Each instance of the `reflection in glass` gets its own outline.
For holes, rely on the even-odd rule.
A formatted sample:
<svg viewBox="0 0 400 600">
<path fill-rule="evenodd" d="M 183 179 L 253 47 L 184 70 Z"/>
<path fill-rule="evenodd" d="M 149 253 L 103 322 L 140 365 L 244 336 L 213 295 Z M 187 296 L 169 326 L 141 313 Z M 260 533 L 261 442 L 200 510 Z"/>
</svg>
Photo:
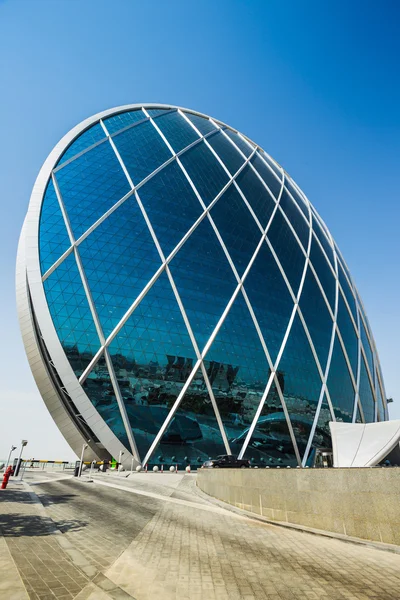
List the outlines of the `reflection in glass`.
<svg viewBox="0 0 400 600">
<path fill-rule="evenodd" d="M 164 272 L 149 291 L 109 346 L 111 358 L 129 418 L 140 456 L 144 457 L 193 368 L 196 358 L 195 352 L 167 276 Z"/>
<path fill-rule="evenodd" d="M 351 366 L 355 380 L 357 376 L 358 356 L 358 339 L 350 316 L 342 295 L 341 290 L 339 293 L 339 299 L 337 320 L 337 324 L 342 337 Z"/>
<path fill-rule="evenodd" d="M 293 428 L 298 430 L 295 435 L 301 456 L 304 454 L 313 422 L 321 391 L 322 383 L 311 348 L 299 316 L 296 314 L 278 367 L 282 377 L 280 384 Z"/>
<path fill-rule="evenodd" d="M 264 230 L 267 225 L 275 207 L 275 203 L 268 191 L 249 165 L 247 165 L 241 172 L 236 179 L 236 182 L 254 212 L 262 227 Z"/>
<path fill-rule="evenodd" d="M 247 206 L 234 185 L 230 185 L 211 210 L 210 214 L 219 232 L 233 262 L 240 276 L 244 273 L 261 239 L 261 233 Z"/>
<path fill-rule="evenodd" d="M 121 442 L 130 453 L 131 449 L 121 415 L 104 356 L 102 356 L 88 376 L 82 386 L 93 405 L 114 434 Z"/>
<path fill-rule="evenodd" d="M 335 340 L 327 384 L 331 401 L 337 421 L 351 422 L 352 420 L 354 405 L 355 392 L 351 378 L 348 369 L 340 342 L 336 335 Z"/>
<path fill-rule="evenodd" d="M 113 141 L 135 186 L 162 164 L 172 157 L 172 155 L 166 144 L 150 121 L 146 121 L 113 137 Z"/>
<path fill-rule="evenodd" d="M 360 394 L 360 400 L 366 423 L 370 423 L 375 421 L 375 404 L 372 391 L 370 382 L 365 364 L 364 358 L 362 355 L 361 360 L 360 383 L 359 396 Z"/>
<path fill-rule="evenodd" d="M 263 466 L 297 466 L 298 463 L 286 419 L 277 389 L 279 383 L 274 379 L 266 400 L 250 441 L 244 454 L 244 458 L 249 458 L 254 465 Z M 236 447 L 243 445 L 243 443 L 248 433 L 248 427 L 239 437 L 234 440 L 230 441 L 232 451 L 236 454 Z M 301 431 L 303 426 L 301 420 L 297 419 L 295 425 L 297 432 Z M 277 376 L 278 382 L 283 383 L 283 374 L 278 371 Z"/>
<path fill-rule="evenodd" d="M 205 357 L 208 377 L 212 388 L 225 429 L 229 438 L 237 438 L 245 428 L 249 427 L 253 419 L 266 387 L 270 371 L 266 357 L 243 295 L 239 293 Z"/>
<path fill-rule="evenodd" d="M 244 287 L 256 317 L 273 364 L 274 365 L 284 337 L 294 305 L 287 286 L 268 245 L 263 243 L 244 282 Z"/>
<path fill-rule="evenodd" d="M 107 141 L 90 150 L 61 169 L 55 175 L 75 238 L 79 237 L 109 209 L 129 191 L 130 187 L 120 164 L 115 155 L 110 143 Z"/>
<path fill-rule="evenodd" d="M 77 377 L 81 375 L 99 349 L 100 343 L 92 317 L 75 259 L 74 253 L 71 253 L 43 283 L 48 305 L 53 322 L 64 351 Z"/>
<path fill-rule="evenodd" d="M 332 335 L 333 321 L 319 287 L 312 271 L 308 268 L 304 284 L 300 298 L 300 307 L 315 348 L 320 364 L 322 371 L 325 372 L 326 366 Z"/>
<path fill-rule="evenodd" d="M 309 454 L 307 460 L 306 465 L 311 466 L 314 464 L 315 455 L 318 448 L 330 449 L 332 445 L 329 426 L 329 422 L 332 421 L 332 418 L 325 392 L 324 394 L 316 427 Z"/>
<path fill-rule="evenodd" d="M 169 266 L 174 280 L 183 303 L 190 323 L 200 349 L 202 350 L 226 307 L 235 289 L 237 282 L 232 269 L 207 217 L 200 224 L 171 261 Z"/>
<path fill-rule="evenodd" d="M 177 464 L 182 467 L 187 465 L 200 466 L 204 461 L 222 454 L 226 454 L 226 450 L 207 388 L 201 370 L 199 369 L 184 396 L 179 406 L 150 459 L 152 463 Z"/>
<path fill-rule="evenodd" d="M 150 280 L 161 264 L 161 260 L 145 220 L 142 214 L 135 197 L 131 196 L 93 231 L 79 246 L 79 251 L 85 274 L 90 282 L 92 298 L 106 338 L 111 333 L 125 313 Z"/>
</svg>

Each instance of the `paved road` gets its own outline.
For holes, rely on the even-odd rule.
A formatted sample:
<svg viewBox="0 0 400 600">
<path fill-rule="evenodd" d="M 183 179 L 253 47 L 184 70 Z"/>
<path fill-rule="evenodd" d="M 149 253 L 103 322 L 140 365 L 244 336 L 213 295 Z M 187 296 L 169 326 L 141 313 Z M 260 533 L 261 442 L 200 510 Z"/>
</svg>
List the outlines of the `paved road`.
<svg viewBox="0 0 400 600">
<path fill-rule="evenodd" d="M 49 480 L 30 486 L 43 504 L 38 505 L 36 497 L 23 489 L 0 495 L 1 529 L 31 598 L 37 600 L 61 599 L 94 600 L 125 598 L 140 600 L 329 600 L 400 599 L 400 555 L 261 523 L 224 510 L 194 493 L 194 476 L 135 474 L 128 478 L 101 475 L 92 483 L 70 479 L 58 480 L 56 475 L 49 476 Z"/>
</svg>

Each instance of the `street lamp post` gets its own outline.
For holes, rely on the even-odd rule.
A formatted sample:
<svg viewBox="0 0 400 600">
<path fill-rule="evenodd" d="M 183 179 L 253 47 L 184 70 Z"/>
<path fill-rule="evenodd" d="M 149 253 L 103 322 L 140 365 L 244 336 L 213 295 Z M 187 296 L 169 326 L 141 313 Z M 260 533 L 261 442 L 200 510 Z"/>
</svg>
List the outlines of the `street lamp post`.
<svg viewBox="0 0 400 600">
<path fill-rule="evenodd" d="M 79 469 L 78 476 L 79 477 L 81 477 L 83 462 L 84 452 L 85 450 L 88 446 L 88 444 L 84 444 L 83 443 L 81 456 Z"/>
<path fill-rule="evenodd" d="M 12 452 L 18 447 L 11 445 L 11 447 L 8 457 L 5 467 L 4 471 L 5 470 L 6 471 L 9 464 Z"/>
<path fill-rule="evenodd" d="M 18 475 L 19 471 L 19 467 L 22 454 L 24 447 L 27 445 L 28 441 L 28 440 L 22 440 L 21 443 L 21 447 L 19 455 L 14 473 L 14 477 L 16 477 Z"/>
</svg>

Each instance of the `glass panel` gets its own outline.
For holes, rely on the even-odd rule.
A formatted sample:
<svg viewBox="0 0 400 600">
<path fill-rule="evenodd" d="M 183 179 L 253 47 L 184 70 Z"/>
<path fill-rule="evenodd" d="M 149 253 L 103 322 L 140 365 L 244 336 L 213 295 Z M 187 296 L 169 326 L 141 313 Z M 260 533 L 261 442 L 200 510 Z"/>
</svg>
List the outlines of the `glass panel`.
<svg viewBox="0 0 400 600">
<path fill-rule="evenodd" d="M 313 223 L 313 229 L 318 239 L 321 243 L 328 258 L 333 268 L 335 268 L 335 264 L 332 246 L 331 246 L 322 230 L 321 226 L 315 217 L 313 215 L 312 219 Z"/>
<path fill-rule="evenodd" d="M 382 421 L 386 420 L 386 417 L 385 404 L 383 400 L 379 384 L 377 381 L 376 390 L 376 394 L 378 402 L 378 407 L 380 416 L 380 420 Z"/>
<path fill-rule="evenodd" d="M 328 449 L 332 448 L 331 436 L 330 434 L 329 423 L 332 419 L 325 392 L 324 394 L 319 416 L 307 461 L 306 465 L 311 467 L 314 463 L 316 450 L 319 448 L 324 448 Z"/>
<path fill-rule="evenodd" d="M 143 459 L 181 390 L 195 363 L 196 356 L 180 311 L 166 274 L 164 272 L 149 291 L 110 345 L 110 353 L 139 453 Z"/>
<path fill-rule="evenodd" d="M 348 303 L 354 319 L 356 326 L 357 324 L 357 314 L 356 305 L 354 297 L 347 280 L 345 276 L 340 262 L 338 260 L 338 267 L 339 281 L 344 293 L 344 295 Z"/>
<path fill-rule="evenodd" d="M 170 109 L 149 109 L 145 107 L 146 112 L 148 113 L 150 117 L 154 117 L 165 114 L 165 113 L 170 112 Z"/>
<path fill-rule="evenodd" d="M 110 135 L 121 129 L 140 121 L 146 118 L 146 117 L 142 110 L 140 109 L 137 110 L 121 113 L 105 119 L 103 121 Z"/>
<path fill-rule="evenodd" d="M 157 125 L 165 136 L 175 152 L 177 153 L 184 148 L 199 138 L 195 131 L 177 111 L 173 111 L 164 115 L 157 119 L 156 123 Z"/>
<path fill-rule="evenodd" d="M 360 315 L 360 331 L 362 344 L 367 358 L 368 364 L 370 371 L 372 375 L 374 371 L 373 362 L 373 356 L 372 352 L 367 336 L 363 322 L 363 321 Z"/>
<path fill-rule="evenodd" d="M 266 357 L 243 295 L 239 293 L 217 335 L 205 357 L 207 372 L 224 426 L 229 439 L 236 439 L 242 431 L 250 426 L 265 390 L 270 372 Z"/>
<path fill-rule="evenodd" d="M 313 236 L 311 244 L 310 260 L 315 270 L 332 310 L 333 312 L 335 307 L 336 285 L 336 280 L 322 251 L 318 243 Z"/>
<path fill-rule="evenodd" d="M 306 202 L 303 197 L 299 194 L 297 190 L 294 186 L 289 178 L 286 173 L 285 184 L 285 185 L 288 190 L 305 216 L 308 222 L 309 218 L 309 213 L 308 206 Z"/>
<path fill-rule="evenodd" d="M 185 114 L 188 118 L 194 125 L 203 136 L 211 132 L 216 130 L 216 128 L 211 122 L 211 121 L 203 117 L 186 112 Z"/>
<path fill-rule="evenodd" d="M 372 391 L 365 364 L 364 358 L 361 356 L 361 362 L 360 381 L 359 392 L 361 404 L 363 410 L 365 421 L 366 423 L 370 423 L 375 421 L 375 404 Z"/>
<path fill-rule="evenodd" d="M 244 283 L 244 287 L 254 312 L 273 363 L 275 362 L 285 334 L 294 305 L 286 284 L 271 252 L 267 245 L 263 243 Z"/>
<path fill-rule="evenodd" d="M 229 129 L 225 129 L 225 132 L 247 158 L 248 157 L 250 156 L 253 150 L 246 141 L 242 138 L 236 133 Z"/>
<path fill-rule="evenodd" d="M 300 319 L 296 313 L 282 357 L 279 363 L 279 372 L 281 376 L 280 385 L 295 433 L 295 437 L 301 457 L 304 454 L 309 437 L 320 395 L 322 383 L 313 354 Z"/>
<path fill-rule="evenodd" d="M 199 369 L 166 430 L 150 459 L 150 463 L 160 464 L 165 463 L 166 465 L 177 464 L 183 468 L 188 464 L 199 466 L 206 460 L 226 453 L 225 447 L 214 411 L 201 370 Z"/>
<path fill-rule="evenodd" d="M 272 214 L 275 204 L 275 203 L 268 191 L 254 172 L 249 165 L 244 168 L 236 179 L 236 181 L 264 230 Z"/>
<path fill-rule="evenodd" d="M 347 267 L 340 251 L 336 243 L 334 241 L 334 247 L 335 245 L 336 252 L 340 259 L 344 270 L 347 276 L 349 281 L 352 282 L 352 278 L 349 271 Z"/>
<path fill-rule="evenodd" d="M 41 272 L 43 275 L 54 263 L 71 245 L 52 180 L 50 178 L 43 200 L 40 217 L 39 234 L 39 248 Z"/>
<path fill-rule="evenodd" d="M 235 277 L 219 242 L 207 218 L 200 223 L 200 224 L 178 252 L 169 264 L 171 272 L 189 319 L 192 329 L 201 350 L 204 346 L 227 305 L 237 284 Z"/>
<path fill-rule="evenodd" d="M 288 218 L 305 250 L 308 248 L 309 234 L 310 229 L 308 223 L 302 215 L 296 204 L 289 195 L 284 187 L 279 204 Z"/>
<path fill-rule="evenodd" d="M 226 184 L 229 178 L 221 165 L 206 145 L 204 141 L 202 141 L 180 156 L 181 161 L 206 206 L 212 201 Z"/>
<path fill-rule="evenodd" d="M 293 291 L 294 295 L 297 295 L 305 264 L 306 258 L 281 212 L 277 211 L 275 215 L 268 231 L 267 236 L 271 243 L 285 272 Z"/>
<path fill-rule="evenodd" d="M 281 181 L 282 181 L 282 171 L 280 170 L 278 165 L 274 162 L 274 160 L 269 157 L 263 150 L 259 149 L 258 151 L 262 157 L 276 174 Z"/>
<path fill-rule="evenodd" d="M 173 161 L 148 181 L 138 192 L 153 227 L 158 240 L 166 257 L 171 252 L 197 219 L 203 211 L 200 203 L 182 170 L 176 161 Z"/>
<path fill-rule="evenodd" d="M 357 406 L 356 419 L 356 423 L 361 423 L 363 422 L 360 411 L 358 404 Z"/>
<path fill-rule="evenodd" d="M 74 254 L 70 254 L 43 283 L 44 291 L 54 326 L 64 351 L 77 377 L 79 377 L 91 361 L 95 353 L 99 350 L 100 344 L 75 260 Z"/>
<path fill-rule="evenodd" d="M 337 421 L 351 422 L 353 414 L 355 393 L 348 369 L 339 339 L 336 335 L 335 340 L 327 384 L 331 401 Z"/>
<path fill-rule="evenodd" d="M 214 221 L 240 276 L 243 274 L 261 239 L 261 233 L 254 219 L 236 188 L 231 184 L 226 191 L 210 211 L 211 216 Z"/>
<path fill-rule="evenodd" d="M 72 162 L 56 173 L 56 177 L 64 204 L 76 239 L 101 216 L 130 190 L 130 186 L 110 144 L 107 142 L 94 148 Z"/>
<path fill-rule="evenodd" d="M 106 363 L 105 358 L 102 356 L 88 376 L 82 386 L 93 405 L 102 418 L 114 434 L 130 453 L 130 445 L 123 422 Z"/>
<path fill-rule="evenodd" d="M 134 184 L 136 185 L 172 156 L 170 151 L 165 143 L 155 128 L 149 120 L 115 136 L 113 140 L 128 171 Z"/>
<path fill-rule="evenodd" d="M 278 181 L 274 174 L 267 166 L 263 160 L 256 154 L 250 161 L 257 171 L 261 176 L 268 187 L 276 199 L 278 199 L 282 185 L 280 181 Z"/>
<path fill-rule="evenodd" d="M 62 164 L 71 158 L 94 144 L 99 141 L 106 138 L 105 132 L 99 123 L 97 123 L 79 135 L 71 144 L 66 150 L 56 165 L 58 166 Z"/>
<path fill-rule="evenodd" d="M 104 333 L 106 337 L 110 334 L 133 302 L 157 270 L 161 263 L 160 258 L 140 209 L 134 197 L 130 197 L 92 232 L 79 246 L 79 252 L 84 270 L 90 287 L 92 296 Z"/>
<path fill-rule="evenodd" d="M 315 348 L 320 364 L 322 371 L 325 372 L 330 345 L 332 337 L 333 321 L 312 271 L 308 268 L 303 289 L 300 298 L 300 307 Z"/>
<path fill-rule="evenodd" d="M 242 166 L 244 159 L 233 144 L 232 145 L 220 131 L 206 139 L 208 142 L 216 152 L 230 172 L 232 176 L 235 174 L 238 169 Z"/>
<path fill-rule="evenodd" d="M 277 389 L 275 380 L 269 392 L 251 439 L 244 454 L 244 458 L 250 459 L 254 465 L 275 467 L 276 466 L 297 466 L 297 461 L 285 415 L 282 406 Z M 242 447 L 248 432 L 248 428 L 236 439 L 231 441 L 230 445 L 232 452 L 236 453 Z M 278 381 L 282 379 L 282 374 L 278 373 Z"/>
<path fill-rule="evenodd" d="M 339 330 L 341 334 L 352 369 L 355 380 L 357 376 L 358 354 L 358 339 L 351 319 L 347 308 L 344 302 L 341 291 L 339 294 L 339 300 L 337 322 Z"/>
</svg>

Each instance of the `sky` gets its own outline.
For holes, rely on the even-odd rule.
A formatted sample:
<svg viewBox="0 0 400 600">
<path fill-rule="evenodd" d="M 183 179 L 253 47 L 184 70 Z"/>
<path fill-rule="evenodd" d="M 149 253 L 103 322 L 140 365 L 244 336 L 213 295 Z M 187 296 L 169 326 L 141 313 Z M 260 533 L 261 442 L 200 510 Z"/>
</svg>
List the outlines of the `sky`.
<svg viewBox="0 0 400 600">
<path fill-rule="evenodd" d="M 10 446 L 28 438 L 27 455 L 48 459 L 74 459 L 74 455 L 50 417 L 38 393 L 25 356 L 16 315 L 14 274 L 17 243 L 35 178 L 48 153 L 66 132 L 85 118 L 102 110 L 129 103 L 151 102 L 181 105 L 220 119 L 250 137 L 276 159 L 299 184 L 328 225 L 345 258 L 363 300 L 379 352 L 388 397 L 395 398 L 390 407 L 390 418 L 400 418 L 400 373 L 398 355 L 400 332 L 399 301 L 400 207 L 398 187 L 400 150 L 399 3 L 395 0 L 338 0 L 329 3 L 318 0 L 201 0 L 179 0 L 143 2 L 136 0 L 0 0 L 0 136 L 0 188 L 2 208 L 0 227 L 1 294 L 0 311 L 2 342 L 0 349 L 0 458 L 6 457 Z"/>
</svg>

